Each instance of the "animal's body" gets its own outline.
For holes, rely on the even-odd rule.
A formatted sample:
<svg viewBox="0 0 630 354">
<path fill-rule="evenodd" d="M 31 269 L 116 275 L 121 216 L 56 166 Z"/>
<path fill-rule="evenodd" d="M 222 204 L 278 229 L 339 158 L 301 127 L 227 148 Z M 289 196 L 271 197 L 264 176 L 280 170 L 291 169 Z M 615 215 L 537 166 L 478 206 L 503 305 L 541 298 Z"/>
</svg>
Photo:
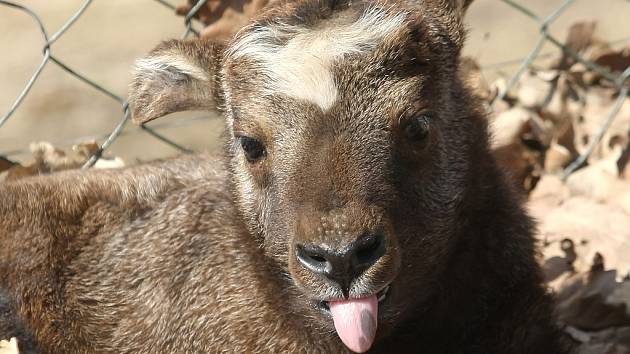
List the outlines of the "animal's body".
<svg viewBox="0 0 630 354">
<path fill-rule="evenodd" d="M 468 1 L 333 2 L 309 0 L 275 5 L 227 46 L 201 40 L 166 42 L 139 63 L 131 97 L 135 120 L 146 121 L 176 110 L 220 107 L 226 116 L 226 152 L 215 159 L 202 154 L 118 170 L 65 172 L 0 185 L 0 294 L 5 310 L 0 318 L 0 337 L 14 336 L 41 353 L 286 352 L 332 353 L 352 350 L 379 353 L 564 353 L 553 321 L 551 300 L 544 289 L 536 255 L 532 224 L 489 152 L 486 123 L 477 104 L 458 77 L 457 68 L 463 33 L 461 18 Z"/>
</svg>

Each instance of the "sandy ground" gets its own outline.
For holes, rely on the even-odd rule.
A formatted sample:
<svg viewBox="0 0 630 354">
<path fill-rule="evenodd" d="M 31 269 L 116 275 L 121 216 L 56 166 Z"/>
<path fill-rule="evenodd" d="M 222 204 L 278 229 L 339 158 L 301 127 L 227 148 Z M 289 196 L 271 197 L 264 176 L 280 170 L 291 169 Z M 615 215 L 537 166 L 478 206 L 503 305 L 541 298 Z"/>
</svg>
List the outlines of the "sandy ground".
<svg viewBox="0 0 630 354">
<path fill-rule="evenodd" d="M 53 55 L 72 68 L 120 96 L 125 97 L 130 77 L 129 70 L 135 58 L 141 56 L 162 40 L 180 36 L 183 29 L 183 18 L 174 16 L 173 11 L 153 0 L 110 0 L 94 2 L 67 33 L 52 46 Z M 9 121 L 0 130 L 0 154 L 22 161 L 29 161 L 28 146 L 33 141 L 49 141 L 61 146 L 67 146 L 84 137 L 95 136 L 100 137 L 111 130 L 122 117 L 122 109 L 118 102 L 73 77 L 51 62 L 46 67 L 30 93 Z M 527 55 L 539 35 L 537 23 L 498 0 L 476 0 L 470 8 L 467 19 L 470 32 L 465 54 L 473 56 L 485 67 L 488 78 L 513 72 L 518 64 L 514 61 Z M 28 15 L 0 4 L 0 114 L 7 111 L 41 60 L 43 39 L 34 21 Z M 565 37 L 568 26 L 576 20 L 598 20 L 598 35 L 612 41 L 630 38 L 630 0 L 589 0 L 575 2 L 550 27 L 550 31 L 560 39 Z M 163 118 L 153 123 L 161 133 L 195 150 L 215 149 L 222 124 L 214 115 L 202 112 L 192 112 Z M 176 150 L 129 125 L 122 136 L 111 147 L 110 152 L 123 158 L 130 163 L 178 154 Z M 29 7 L 42 18 L 49 35 L 55 32 L 84 2 L 77 0 L 51 1 L 32 0 L 15 2 Z M 551 13 L 564 2 L 557 0 L 516 0 L 543 17 Z M 552 46 L 546 46 L 543 52 L 556 52 Z"/>
</svg>

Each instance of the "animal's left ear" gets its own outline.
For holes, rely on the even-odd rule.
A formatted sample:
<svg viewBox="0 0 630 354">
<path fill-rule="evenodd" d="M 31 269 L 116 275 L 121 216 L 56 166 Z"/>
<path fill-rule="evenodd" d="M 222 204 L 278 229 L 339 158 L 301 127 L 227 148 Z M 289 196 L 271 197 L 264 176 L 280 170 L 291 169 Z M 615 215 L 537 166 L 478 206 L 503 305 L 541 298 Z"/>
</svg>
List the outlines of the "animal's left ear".
<svg viewBox="0 0 630 354">
<path fill-rule="evenodd" d="M 445 25 L 444 29 L 452 41 L 461 51 L 466 37 L 466 32 L 464 24 L 464 17 L 469 6 L 474 0 L 434 0 L 433 4 L 437 7 L 437 13 L 441 18 L 441 22 Z"/>
</svg>

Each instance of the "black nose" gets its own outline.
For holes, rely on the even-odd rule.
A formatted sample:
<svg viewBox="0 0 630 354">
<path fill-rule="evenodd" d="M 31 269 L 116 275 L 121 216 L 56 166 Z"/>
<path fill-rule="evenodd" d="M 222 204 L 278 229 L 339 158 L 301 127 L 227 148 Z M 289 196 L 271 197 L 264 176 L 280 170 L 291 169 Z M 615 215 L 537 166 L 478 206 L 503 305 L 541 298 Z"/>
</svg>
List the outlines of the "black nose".
<svg viewBox="0 0 630 354">
<path fill-rule="evenodd" d="M 336 282 L 345 290 L 347 290 L 352 280 L 360 275 L 384 255 L 386 248 L 386 241 L 384 235 L 372 235 L 363 237 L 347 246 L 341 249 L 335 249 L 325 244 L 296 244 L 296 256 L 298 260 L 304 267 L 317 274 L 323 275 Z"/>
</svg>

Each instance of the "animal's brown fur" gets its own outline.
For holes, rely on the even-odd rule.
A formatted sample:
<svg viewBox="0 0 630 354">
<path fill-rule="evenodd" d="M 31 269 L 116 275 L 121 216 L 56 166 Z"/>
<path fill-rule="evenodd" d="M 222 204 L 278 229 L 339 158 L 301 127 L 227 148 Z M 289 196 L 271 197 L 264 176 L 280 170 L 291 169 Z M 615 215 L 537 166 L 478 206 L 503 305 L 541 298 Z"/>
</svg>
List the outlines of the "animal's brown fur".
<svg viewBox="0 0 630 354">
<path fill-rule="evenodd" d="M 371 295 L 390 282 L 388 297 L 380 304 L 377 336 L 372 353 L 563 353 L 535 255 L 533 227 L 488 150 L 486 121 L 456 74 L 463 35 L 461 16 L 469 1 L 394 1 L 381 3 L 305 0 L 273 6 L 242 34 L 273 23 L 317 28 L 354 18 L 369 6 L 382 7 L 387 14 L 404 13 L 406 19 L 397 32 L 363 53 L 344 56 L 331 66 L 339 96 L 327 111 L 311 103 L 286 96 L 262 94 L 266 79 L 251 58 L 239 57 L 208 41 L 167 42 L 150 54 L 132 86 L 131 99 L 136 120 L 145 121 L 176 110 L 221 106 L 227 117 L 225 157 L 218 161 L 206 156 L 187 157 L 115 171 L 67 172 L 0 185 L 0 295 L 9 309 L 0 320 L 0 338 L 16 335 L 45 353 L 286 352 L 330 353 L 347 351 L 334 331 L 330 317 L 317 305 L 323 300 Z M 365 235 L 380 234 L 386 241 L 386 253 L 345 288 L 304 268 L 295 258 L 295 245 L 308 243 L 341 249 Z M 404 135 L 406 122 L 430 111 L 428 138 L 413 142 Z M 260 161 L 246 162 L 239 136 L 250 136 L 264 143 L 267 153 Z"/>
</svg>

